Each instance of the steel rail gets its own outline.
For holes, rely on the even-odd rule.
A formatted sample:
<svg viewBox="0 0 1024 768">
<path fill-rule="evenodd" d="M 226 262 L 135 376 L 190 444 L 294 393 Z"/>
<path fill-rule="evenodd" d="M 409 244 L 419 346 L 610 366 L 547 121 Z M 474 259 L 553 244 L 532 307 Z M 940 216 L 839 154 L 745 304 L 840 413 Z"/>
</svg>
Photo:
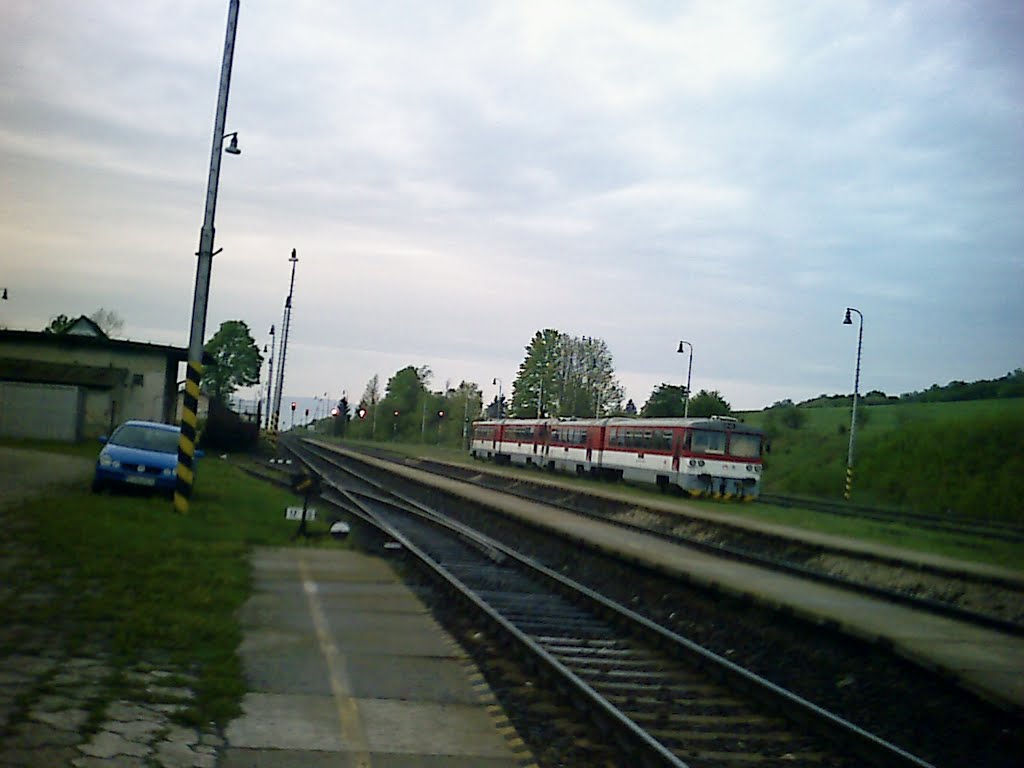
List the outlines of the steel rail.
<svg viewBox="0 0 1024 768">
<path fill-rule="evenodd" d="M 858 581 L 733 545 L 706 541 L 696 537 L 666 532 L 628 521 L 615 519 L 608 513 L 557 503 L 522 487 L 550 491 L 550 487 L 532 483 L 527 480 L 507 479 L 500 475 L 490 475 L 488 479 L 498 481 L 476 484 L 564 511 L 569 511 L 622 528 L 738 561 L 768 568 L 839 588 L 857 592 L 967 623 L 1017 636 L 1024 636 L 1024 624 L 966 608 L 949 602 L 916 596 L 899 590 Z M 950 571 L 925 564 L 912 564 L 887 556 L 795 542 L 800 546 L 863 560 L 911 568 L 951 579 Z M 465 482 L 473 482 L 465 478 L 481 473 L 453 465 L 438 462 L 416 460 L 414 467 Z M 1019 584 L 996 578 L 985 578 L 953 571 L 956 578 L 1020 591 Z M 792 540 L 770 534 L 762 534 L 725 523 L 700 523 L 735 531 L 741 534 L 791 544 Z M 579 491 L 566 488 L 566 493 L 576 495 Z M 663 514 L 659 510 L 649 509 L 652 514 Z"/>
<path fill-rule="evenodd" d="M 910 511 L 894 510 L 868 505 L 852 505 L 848 503 L 780 494 L 761 494 L 756 501 L 761 503 L 790 508 L 806 509 L 850 518 L 865 519 L 946 531 L 999 540 L 1024 541 L 1024 527 L 997 521 L 974 522 L 952 519 L 930 514 Z"/>
<path fill-rule="evenodd" d="M 523 557 L 513 550 L 461 524 L 451 521 L 428 507 L 395 491 L 386 491 L 380 484 L 344 466 L 343 471 L 359 478 L 376 489 L 371 493 L 347 491 L 328 478 L 324 481 L 345 499 L 381 524 L 379 517 L 358 500 L 357 495 L 395 507 L 406 513 L 414 513 L 431 524 L 445 528 L 464 541 L 476 541 L 474 546 L 493 562 L 499 562 L 494 553 L 500 553 L 501 562 L 513 562 L 556 585 L 560 592 L 568 592 L 599 607 L 598 615 L 615 617 L 616 623 L 623 623 L 655 640 L 658 645 L 674 648 L 675 653 L 690 659 L 688 665 L 714 671 L 715 676 L 729 681 L 730 687 L 739 687 L 763 703 L 786 711 L 790 719 L 810 727 L 832 740 L 838 735 L 862 757 L 881 765 L 925 767 L 928 763 L 757 675 L 540 564 Z M 464 594 L 465 598 L 489 616 L 490 620 L 557 673 L 600 711 L 599 720 L 611 719 L 631 740 L 639 738 L 645 749 L 652 749 L 651 758 L 673 761 L 653 764 L 684 765 L 672 753 L 560 661 L 476 595 L 457 577 L 444 571 L 440 564 L 430 561 L 430 568 Z M 430 557 L 391 525 L 388 533 L 419 557 Z M 302 446 L 322 462 L 328 461 L 337 466 L 342 457 L 325 456 L 320 449 Z M 306 460 L 301 449 L 298 453 L 301 460 Z"/>
</svg>

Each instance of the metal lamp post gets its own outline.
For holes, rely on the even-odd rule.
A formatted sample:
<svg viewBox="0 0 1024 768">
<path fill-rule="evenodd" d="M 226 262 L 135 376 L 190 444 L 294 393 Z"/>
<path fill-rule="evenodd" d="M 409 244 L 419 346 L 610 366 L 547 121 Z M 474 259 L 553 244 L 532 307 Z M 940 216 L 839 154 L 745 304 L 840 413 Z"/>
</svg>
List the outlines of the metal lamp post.
<svg viewBox="0 0 1024 768">
<path fill-rule="evenodd" d="M 854 389 L 850 432 L 846 476 L 844 496 L 845 500 L 849 501 L 851 497 L 854 457 L 856 428 L 856 418 L 859 393 L 859 379 L 864 319 L 862 313 L 857 309 L 847 307 L 843 324 L 852 325 L 851 312 L 855 312 L 859 318 L 859 326 Z"/>
<path fill-rule="evenodd" d="M 183 403 L 174 499 L 174 507 L 180 513 L 187 513 L 194 479 L 193 465 L 195 450 L 198 403 L 202 373 L 202 361 L 212 259 L 214 255 L 214 223 L 221 157 L 225 139 L 229 135 L 233 138 L 227 150 L 232 154 L 239 154 L 236 134 L 224 134 L 233 55 L 240 0 L 230 0 L 215 119 L 203 225 L 201 231 L 190 331 L 185 391 Z"/>
<path fill-rule="evenodd" d="M 267 396 L 266 421 L 265 429 L 270 429 L 271 421 L 271 412 L 273 408 L 273 362 L 275 350 L 275 326 L 272 325 L 269 332 L 271 340 L 270 343 L 270 356 L 268 362 L 268 379 Z"/>
<path fill-rule="evenodd" d="M 689 346 L 689 355 L 686 385 L 684 396 L 684 418 L 688 418 L 688 414 L 690 395 L 690 386 L 692 370 L 693 352 L 693 346 L 690 342 L 680 340 L 677 352 L 685 354 L 684 344 Z"/>
</svg>

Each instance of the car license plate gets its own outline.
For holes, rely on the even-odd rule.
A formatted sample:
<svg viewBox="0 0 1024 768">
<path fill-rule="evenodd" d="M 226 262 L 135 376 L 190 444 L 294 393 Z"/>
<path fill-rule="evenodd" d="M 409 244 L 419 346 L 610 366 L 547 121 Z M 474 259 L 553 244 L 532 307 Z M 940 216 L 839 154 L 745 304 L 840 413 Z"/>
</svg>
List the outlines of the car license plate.
<svg viewBox="0 0 1024 768">
<path fill-rule="evenodd" d="M 147 477 L 138 477 L 130 476 L 125 478 L 125 481 L 132 484 L 144 486 L 155 486 L 155 479 Z"/>
</svg>

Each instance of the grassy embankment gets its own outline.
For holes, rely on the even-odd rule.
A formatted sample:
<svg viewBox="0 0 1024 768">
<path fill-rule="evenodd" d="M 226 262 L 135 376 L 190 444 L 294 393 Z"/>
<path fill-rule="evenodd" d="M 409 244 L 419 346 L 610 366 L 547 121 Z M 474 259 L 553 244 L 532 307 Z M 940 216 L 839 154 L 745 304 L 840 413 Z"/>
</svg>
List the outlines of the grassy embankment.
<svg viewBox="0 0 1024 768">
<path fill-rule="evenodd" d="M 105 648 L 119 669 L 141 662 L 171 665 L 199 675 L 197 697 L 186 718 L 196 723 L 225 722 L 238 712 L 245 686 L 237 650 L 241 637 L 236 613 L 251 591 L 248 553 L 254 545 L 290 545 L 297 524 L 284 520 L 284 507 L 297 503 L 293 495 L 252 478 L 227 462 L 211 456 L 200 461 L 189 515 L 176 514 L 166 496 L 91 495 L 87 483 L 2 512 L 11 538 L 4 547 L 20 546 L 20 560 L 1 602 L 8 623 L 59 629 L 64 652 L 75 654 L 81 646 Z M 96 442 L 70 447 L 21 442 L 16 446 L 93 457 L 99 452 Z M 131 688 L 131 683 L 116 676 L 108 682 L 110 699 Z M 19 598 L 44 587 L 49 598 L 42 601 Z M 326 526 L 317 521 L 310 530 L 321 532 Z M 302 539 L 293 546 L 308 546 Z M 326 546 L 344 546 L 328 541 Z"/>
<path fill-rule="evenodd" d="M 857 428 L 852 502 L 895 506 L 960 517 L 1024 523 L 1024 398 L 984 401 L 881 405 L 867 406 L 867 421 Z M 782 426 L 770 410 L 742 415 L 747 423 L 769 429 L 772 436 L 771 451 L 765 459 L 764 492 L 840 498 L 844 489 L 850 418 L 850 408 L 806 408 L 806 422 L 796 430 Z"/>
</svg>

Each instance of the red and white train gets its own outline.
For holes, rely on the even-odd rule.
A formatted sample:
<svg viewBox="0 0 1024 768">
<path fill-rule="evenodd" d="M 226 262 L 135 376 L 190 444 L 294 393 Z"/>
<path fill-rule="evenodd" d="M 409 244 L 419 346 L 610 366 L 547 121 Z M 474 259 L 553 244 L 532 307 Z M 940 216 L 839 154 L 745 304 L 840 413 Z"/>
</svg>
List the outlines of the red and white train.
<svg viewBox="0 0 1024 768">
<path fill-rule="evenodd" d="M 653 419 L 608 418 L 595 420 L 513 419 L 482 421 L 474 423 L 470 452 L 474 458 L 492 459 L 498 463 L 532 465 L 548 469 L 651 484 L 664 488 L 676 488 L 690 495 L 752 499 L 759 494 L 766 433 L 729 417 L 677 418 Z"/>
</svg>

